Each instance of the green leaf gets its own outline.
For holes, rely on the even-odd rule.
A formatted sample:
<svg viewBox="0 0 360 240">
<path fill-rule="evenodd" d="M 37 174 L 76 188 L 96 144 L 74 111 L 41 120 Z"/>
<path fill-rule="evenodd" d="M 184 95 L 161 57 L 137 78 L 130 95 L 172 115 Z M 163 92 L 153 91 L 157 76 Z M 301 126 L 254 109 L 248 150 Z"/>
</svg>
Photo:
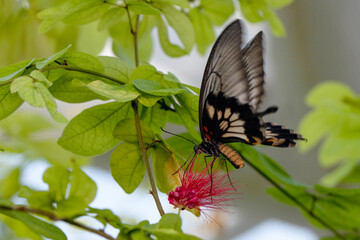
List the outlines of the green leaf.
<svg viewBox="0 0 360 240">
<path fill-rule="evenodd" d="M 229 0 L 224 0 L 220 1 L 216 0 L 201 0 L 201 2 L 200 6 L 203 10 L 204 11 L 204 15 L 208 16 L 208 17 L 215 25 L 220 26 L 224 24 L 226 20 L 230 19 L 229 18 L 233 13 L 235 9 L 233 3 L 233 1 Z M 199 36 L 199 32 L 195 32 L 198 34 Z"/>
<path fill-rule="evenodd" d="M 108 9 L 111 6 L 102 0 L 90 0 L 84 1 L 80 0 L 76 1 L 72 1 L 68 2 L 66 10 L 69 11 L 69 15 L 68 13 L 66 17 L 64 17 L 63 21 L 68 24 L 86 24 L 96 20 L 102 16 Z"/>
<path fill-rule="evenodd" d="M 263 172 L 270 178 L 274 181 L 280 183 L 286 184 L 288 188 L 293 189 L 297 191 L 303 191 L 310 187 L 302 183 L 297 182 L 291 178 L 283 168 L 275 161 L 269 157 L 253 148 L 245 144 L 241 144 L 237 143 L 238 144 L 231 144 L 231 147 L 241 154 L 244 158 L 251 162 L 250 163 Z"/>
<path fill-rule="evenodd" d="M 66 123 L 68 122 L 66 118 L 60 113 L 57 110 L 57 105 L 54 98 L 49 91 L 43 84 L 39 82 L 35 82 L 35 86 L 42 97 L 44 101 L 46 107 L 52 117 L 56 122 L 61 123 Z"/>
<path fill-rule="evenodd" d="M 160 11 L 152 6 L 146 2 L 142 1 L 130 0 L 128 1 L 126 1 L 126 3 L 130 11 L 132 11 L 135 13 L 145 15 L 156 15 L 160 14 Z"/>
<path fill-rule="evenodd" d="M 0 209 L 0 213 L 19 220 L 25 224 L 27 226 L 33 231 L 45 237 L 55 240 L 66 240 L 67 238 L 65 234 L 58 228 L 53 225 L 39 219 L 25 212 L 15 211 L 10 210 Z"/>
<path fill-rule="evenodd" d="M 119 102 L 128 102 L 137 98 L 140 94 L 140 92 L 131 84 L 119 85 L 115 85 L 107 84 L 99 80 L 98 80 L 87 84 L 86 85 L 89 89 L 96 93 L 100 95 Z"/>
<path fill-rule="evenodd" d="M 94 217 L 104 225 L 109 224 L 115 228 L 120 229 L 122 228 L 122 224 L 120 218 L 114 214 L 111 210 L 107 209 L 98 209 L 89 207 L 88 213 L 94 213 L 97 215 Z"/>
<path fill-rule="evenodd" d="M 84 199 L 78 198 L 68 198 L 70 199 L 65 199 L 58 202 L 57 203 L 57 208 L 56 212 L 58 217 L 63 218 L 73 218 L 85 215 L 85 212 L 87 205 Z"/>
<path fill-rule="evenodd" d="M 0 206 L 5 207 L 12 207 L 13 205 L 13 203 L 7 200 L 1 199 L 0 200 Z"/>
<path fill-rule="evenodd" d="M 97 27 L 97 22 L 93 22 L 82 26 L 78 28 L 78 33 L 76 39 L 76 50 L 80 52 L 85 52 L 89 54 L 91 54 L 95 56 L 97 55 L 104 49 L 107 38 L 108 39 L 109 35 L 107 31 L 98 32 Z"/>
<path fill-rule="evenodd" d="M 49 64 L 55 61 L 59 58 L 63 56 L 68 50 L 71 46 L 72 45 L 68 45 L 68 46 L 55 54 L 51 56 L 40 62 L 37 62 L 36 64 L 36 68 L 38 69 L 42 69 Z"/>
<path fill-rule="evenodd" d="M 305 136 L 308 141 L 300 143 L 299 147 L 301 151 L 307 151 L 315 146 L 325 134 L 329 132 L 332 128 L 336 126 L 340 119 L 337 115 L 328 112 L 327 110 L 320 110 L 313 111 L 307 114 L 302 120 L 299 128 L 299 132 L 300 132 Z"/>
<path fill-rule="evenodd" d="M 151 107 L 145 107 L 141 110 L 141 114 L 140 119 L 150 127 L 154 133 L 160 134 L 162 133 L 161 128 L 164 128 L 167 122 L 168 115 L 168 111 L 163 110 L 161 106 L 157 104 Z"/>
<path fill-rule="evenodd" d="M 141 96 L 138 97 L 138 101 L 142 104 L 147 107 L 151 107 L 157 103 L 162 97 L 149 94 L 143 93 L 142 92 Z"/>
<path fill-rule="evenodd" d="M 20 187 L 19 180 L 20 174 L 20 170 L 19 168 L 15 168 L 5 177 L 0 180 L 1 189 L 0 190 L 0 199 L 9 199 L 18 191 Z"/>
<path fill-rule="evenodd" d="M 303 190 L 299 189 L 288 186 L 284 188 L 286 189 L 285 190 L 300 202 L 306 207 L 309 209 L 311 209 L 313 203 L 313 199 L 312 195 L 309 194 Z M 276 199 L 281 202 L 292 206 L 297 206 L 297 204 L 280 190 L 276 188 L 270 188 L 266 190 L 268 194 Z"/>
<path fill-rule="evenodd" d="M 38 90 L 34 85 L 33 80 L 31 77 L 25 76 L 21 76 L 23 77 L 16 78 L 12 83 L 10 89 L 12 93 L 16 93 L 17 92 L 22 99 L 27 102 L 31 105 L 35 107 L 43 107 L 45 106 L 45 102 L 43 98 L 40 94 Z"/>
<path fill-rule="evenodd" d="M 329 136 L 321 147 L 319 156 L 320 160 L 320 163 L 324 166 L 328 167 L 333 166 L 337 164 L 345 159 L 358 159 L 360 156 L 360 151 L 359 147 L 360 142 L 360 138 L 351 138 L 347 136 L 344 136 L 333 134 Z"/>
<path fill-rule="evenodd" d="M 186 54 L 190 52 L 195 42 L 195 36 L 193 27 L 190 21 L 186 15 L 172 6 L 167 4 L 159 4 L 159 8 L 163 13 L 168 23 L 175 31 L 180 39 L 180 40 L 184 47 L 174 44 L 170 43 L 168 36 L 167 28 L 161 17 L 157 17 L 157 24 L 159 37 L 162 48 L 166 54 L 172 57 L 178 57 Z"/>
<path fill-rule="evenodd" d="M 173 153 L 171 152 L 159 145 L 158 144 L 154 150 L 155 152 L 152 159 L 153 163 L 154 175 L 155 175 L 156 183 L 157 186 L 160 191 L 167 194 L 172 190 L 174 189 L 174 178 L 178 176 L 177 175 L 173 175 L 174 171 L 175 173 L 179 167 L 177 163 L 177 161 Z"/>
<path fill-rule="evenodd" d="M 183 92 L 184 90 L 180 88 L 166 88 L 155 81 L 153 81 L 145 79 L 135 79 L 131 82 L 135 85 L 135 87 L 142 91 L 152 95 L 159 96 L 166 96 L 175 95 Z"/>
<path fill-rule="evenodd" d="M 188 1 L 186 0 L 153 0 L 150 2 L 157 3 L 165 3 L 173 5 L 176 5 L 182 8 L 190 8 L 190 5 Z"/>
<path fill-rule="evenodd" d="M 126 17 L 126 12 L 125 8 L 119 7 L 109 9 L 106 13 L 105 12 L 102 16 L 98 24 L 98 28 L 96 28 L 100 31 L 110 27 L 116 24 L 122 20 Z"/>
<path fill-rule="evenodd" d="M 17 76 L 21 73 L 22 73 L 29 67 L 30 67 L 34 60 L 27 60 L 14 64 L 0 68 L 0 82 L 3 81 L 9 80 Z"/>
<path fill-rule="evenodd" d="M 104 67 L 104 74 L 111 77 L 119 80 L 119 81 L 123 83 L 127 83 L 130 81 L 129 77 L 130 79 L 131 72 L 135 69 L 129 65 L 125 62 L 119 59 L 120 58 L 105 56 L 99 56 L 96 58 L 98 58 Z"/>
<path fill-rule="evenodd" d="M 133 35 L 129 34 L 130 30 L 130 26 L 127 19 L 119 23 L 109 28 L 110 36 L 114 39 L 113 44 L 113 50 L 116 56 L 117 56 L 122 60 L 130 64 L 134 64 L 135 57 L 134 56 L 134 48 Z M 138 44 L 138 50 L 139 58 L 140 62 L 148 61 L 150 59 L 153 47 L 152 40 L 151 31 L 154 26 L 154 17 L 150 15 L 145 15 L 141 21 L 139 25 Z M 134 22 L 136 21 L 135 14 L 131 20 Z"/>
<path fill-rule="evenodd" d="M 180 93 L 184 91 L 179 83 L 167 80 L 163 77 L 167 76 L 157 71 L 156 68 L 150 65 L 139 65 L 133 72 L 130 77 L 134 85 L 140 90 L 146 93 L 157 96 L 167 96 L 176 94 Z"/>
<path fill-rule="evenodd" d="M 344 84 L 336 82 L 332 82 L 330 81 L 318 85 L 311 90 L 308 94 L 306 98 L 306 103 L 310 106 L 316 106 L 320 107 L 324 106 L 327 107 L 331 107 L 338 106 L 339 104 L 339 100 L 343 100 L 347 97 L 352 98 L 354 97 L 354 93 L 349 87 Z"/>
<path fill-rule="evenodd" d="M 64 130 L 64 131 L 58 142 L 61 146 L 68 150 L 78 154 L 88 156 L 101 154 L 109 150 L 117 144 L 119 140 L 113 137 L 113 131 L 116 125 L 120 120 L 125 118 L 132 114 L 130 104 L 126 103 L 111 102 L 104 104 L 95 106 L 85 110 L 71 120 Z"/>
<path fill-rule="evenodd" d="M 181 232 L 181 227 L 182 223 L 181 219 L 179 215 L 170 213 L 171 214 L 166 214 L 162 216 L 158 224 L 157 223 L 157 228 L 164 229 L 173 229 L 177 231 L 177 232 Z"/>
<path fill-rule="evenodd" d="M 5 118 L 11 114 L 22 105 L 23 101 L 19 96 L 18 94 L 12 94 L 10 91 L 10 84 L 6 85 L 0 86 L 0 120 L 4 119 Z"/>
<path fill-rule="evenodd" d="M 44 191 L 34 191 L 29 188 L 25 186 L 22 186 L 19 192 L 19 197 L 24 198 L 26 198 L 30 206 L 34 208 L 35 209 L 42 209 L 42 210 L 51 212 L 54 210 L 53 201 L 53 197 L 50 192 Z"/>
<path fill-rule="evenodd" d="M 127 143 L 126 142 L 119 145 L 113 152 L 110 158 L 110 163 L 111 173 L 114 179 L 122 188 L 126 193 L 131 193 L 139 186 L 143 179 L 145 174 L 145 166 L 141 156 L 140 150 L 138 145 Z"/>
<path fill-rule="evenodd" d="M 137 144 L 138 140 L 136 128 L 134 118 L 128 118 L 121 120 L 116 126 L 114 130 L 114 137 L 127 142 L 129 143 L 133 143 Z M 142 122 L 141 123 L 141 130 L 144 142 L 147 144 L 151 143 L 155 139 L 155 135 L 150 127 L 146 124 Z"/>
<path fill-rule="evenodd" d="M 266 20 L 269 22 L 273 33 L 278 36 L 283 36 L 285 35 L 285 31 L 283 25 L 270 5 L 268 0 L 240 0 L 241 10 L 244 16 L 251 22 L 257 22 L 261 21 Z"/>
<path fill-rule="evenodd" d="M 196 33 L 195 37 L 195 41 L 197 46 L 197 48 L 200 54 L 205 55 L 206 51 L 210 44 L 212 44 L 215 39 L 215 33 L 212 27 L 212 25 L 209 19 L 205 14 L 205 13 L 198 8 L 194 8 L 189 11 L 188 15 L 193 25 L 194 29 Z"/>
<path fill-rule="evenodd" d="M 89 70 L 100 73 L 103 73 L 104 69 L 99 59 L 89 54 L 81 52 L 66 52 L 62 57 L 58 59 L 61 62 L 69 66 L 75 66 L 80 68 Z"/>
<path fill-rule="evenodd" d="M 108 99 L 93 92 L 88 89 L 83 83 L 88 83 L 95 80 L 97 80 L 101 77 L 96 77 L 85 73 L 73 72 L 69 72 L 66 74 L 58 80 L 57 79 L 49 89 L 53 96 L 58 99 L 65 102 L 74 103 L 78 103 L 90 101 L 95 99 L 108 100 Z M 80 82 L 82 84 L 77 84 Z"/>
<path fill-rule="evenodd" d="M 71 186 L 69 195 L 69 199 L 74 198 L 80 199 L 84 200 L 86 204 L 90 204 L 92 202 L 96 195 L 97 187 L 95 182 L 82 171 L 78 165 L 74 163 L 71 180 L 70 182 Z"/>
<path fill-rule="evenodd" d="M 37 70 L 35 70 L 31 72 L 30 75 L 30 76 L 38 81 L 43 82 L 47 84 L 47 86 L 51 86 L 52 84 L 52 82 L 51 82 L 45 77 L 43 73 Z"/>
<path fill-rule="evenodd" d="M 56 202 L 58 202 L 64 199 L 65 199 L 67 188 L 70 178 L 70 171 L 63 167 L 58 166 L 55 166 L 48 168 L 43 175 L 43 181 L 48 184 L 49 188 L 49 195 L 50 193 L 52 199 Z"/>
<path fill-rule="evenodd" d="M 186 234 L 182 233 L 181 228 L 181 219 L 178 215 L 174 214 L 166 214 L 161 217 L 161 219 L 155 228 L 151 226 L 147 225 L 148 226 L 143 226 L 142 229 L 154 235 L 159 239 L 174 240 L 197 240 L 200 238 Z"/>
</svg>

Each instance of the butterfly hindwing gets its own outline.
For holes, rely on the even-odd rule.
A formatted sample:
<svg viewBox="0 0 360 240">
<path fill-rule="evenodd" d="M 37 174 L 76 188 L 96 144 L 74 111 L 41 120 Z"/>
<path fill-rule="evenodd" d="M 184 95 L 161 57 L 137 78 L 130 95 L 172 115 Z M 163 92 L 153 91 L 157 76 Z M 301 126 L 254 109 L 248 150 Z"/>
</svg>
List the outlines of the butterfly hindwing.
<svg viewBox="0 0 360 240">
<path fill-rule="evenodd" d="M 296 145 L 295 140 L 306 140 L 299 134 L 294 133 L 294 131 L 283 126 L 275 124 L 275 123 L 268 122 L 264 124 L 266 129 L 265 132 L 265 140 L 260 144 L 267 145 L 268 145 L 276 147 L 293 147 Z"/>
</svg>

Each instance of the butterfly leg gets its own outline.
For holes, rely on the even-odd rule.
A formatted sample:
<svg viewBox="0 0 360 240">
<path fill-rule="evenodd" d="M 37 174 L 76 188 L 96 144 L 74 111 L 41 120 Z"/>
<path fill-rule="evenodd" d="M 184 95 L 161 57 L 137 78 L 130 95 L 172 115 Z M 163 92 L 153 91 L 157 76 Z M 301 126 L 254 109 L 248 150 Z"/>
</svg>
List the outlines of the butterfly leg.
<svg viewBox="0 0 360 240">
<path fill-rule="evenodd" d="M 237 191 L 233 184 L 232 183 L 229 172 L 226 159 L 222 158 L 221 158 L 223 161 L 224 162 L 227 174 L 227 178 L 228 178 L 230 184 L 235 191 Z"/>
</svg>

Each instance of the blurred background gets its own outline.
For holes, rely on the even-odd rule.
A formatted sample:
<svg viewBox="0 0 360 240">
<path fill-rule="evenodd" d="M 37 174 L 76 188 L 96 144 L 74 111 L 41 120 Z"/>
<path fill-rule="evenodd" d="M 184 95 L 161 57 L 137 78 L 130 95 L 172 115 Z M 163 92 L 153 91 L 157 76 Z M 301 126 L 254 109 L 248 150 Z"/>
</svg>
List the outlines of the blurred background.
<svg viewBox="0 0 360 240">
<path fill-rule="evenodd" d="M 360 58 L 360 48 L 358 42 L 360 38 L 360 2 L 356 0 L 341 1 L 331 0 L 303 0 L 294 2 L 277 12 L 286 29 L 286 37 L 275 37 L 271 32 L 267 23 L 251 24 L 244 20 L 246 31 L 243 38 L 249 40 L 260 30 L 265 32 L 264 52 L 266 77 L 265 96 L 262 108 L 277 104 L 279 111 L 275 114 L 266 116 L 266 120 L 285 125 L 296 130 L 302 118 L 309 110 L 304 101 L 306 94 L 318 83 L 329 80 L 343 82 L 350 86 L 356 93 L 360 92 L 358 77 Z M 311 240 L 327 234 L 327 232 L 314 228 L 305 218 L 298 209 L 281 203 L 266 194 L 266 189 L 271 187 L 266 181 L 249 167 L 232 172 L 232 179 L 242 185 L 242 198 L 233 204 L 230 215 L 226 213 L 213 215 L 214 220 L 197 218 L 190 214 L 183 214 L 183 231 L 197 235 L 205 239 L 231 239 L 236 240 L 279 239 Z M 150 194 L 147 194 L 149 186 L 145 183 L 131 195 L 125 194 L 112 178 L 109 169 L 109 154 L 97 157 L 83 170 L 98 184 L 98 194 L 91 206 L 111 209 L 121 217 L 123 221 L 135 222 L 141 220 L 157 221 L 159 217 Z M 2 31 L 0 37 L 0 67 L 23 59 L 48 55 L 46 41 L 43 37 L 39 37 L 35 26 L 28 27 L 24 26 L 25 31 L 13 30 L 9 32 Z M 268 147 L 257 148 L 274 159 L 296 180 L 310 185 L 316 184 L 327 171 L 318 163 L 317 148 L 304 154 L 299 152 L 298 148 L 288 149 L 280 149 Z M 195 49 L 187 56 L 175 59 L 168 57 L 161 51 L 158 41 L 154 40 L 155 49 L 150 62 L 163 72 L 172 72 L 184 83 L 199 87 L 209 51 L 201 57 Z M 42 181 L 41 175 L 49 165 L 46 161 L 36 159 L 26 165 L 21 182 L 36 189 L 43 189 L 47 187 Z M 65 224 L 58 224 L 66 233 L 70 239 L 102 239 L 84 233 Z M 69 120 L 84 108 L 84 104 L 74 104 L 58 103 L 61 111 Z M 2 169 L 11 168 L 21 156 L 0 154 L 0 161 Z M 10 47 L 19 50 L 17 57 L 8 52 L 12 38 L 23 40 Z M 99 55 L 113 55 L 109 41 Z M 174 211 L 167 203 L 167 195 L 161 194 L 162 201 L 167 211 Z M 16 111 L 26 111 L 41 112 L 25 105 Z M 178 132 L 183 130 L 172 125 L 167 127 L 167 131 Z M 241 17 L 239 9 L 228 22 Z M 72 34 L 81 34 L 79 29 L 74 27 Z M 3 225 L 0 229 L 0 236 L 7 231 Z M 127 206 L 134 204 L 138 206 L 135 210 Z M 217 36 L 224 29 L 218 27 Z M 34 50 L 39 50 L 37 55 L 32 55 Z M 24 20 L 23 24 L 30 24 Z M 47 52 L 42 54 L 41 49 Z M 84 222 L 90 221 L 83 218 Z M 0 0 L 5 5 L 4 0 Z"/>
</svg>

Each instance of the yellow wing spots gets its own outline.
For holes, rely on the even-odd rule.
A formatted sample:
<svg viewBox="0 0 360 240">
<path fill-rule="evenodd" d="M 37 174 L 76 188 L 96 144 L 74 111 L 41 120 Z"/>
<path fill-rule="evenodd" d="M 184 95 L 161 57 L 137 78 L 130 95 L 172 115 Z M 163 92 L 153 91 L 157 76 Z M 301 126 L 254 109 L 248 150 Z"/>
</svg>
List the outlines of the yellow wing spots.
<svg viewBox="0 0 360 240">
<path fill-rule="evenodd" d="M 222 121 L 219 126 L 220 128 L 221 129 L 225 131 L 225 129 L 226 131 L 229 125 L 228 121 Z"/>
<path fill-rule="evenodd" d="M 226 108 L 224 114 L 224 118 L 226 119 L 230 117 L 231 113 L 231 109 L 230 108 Z"/>
<path fill-rule="evenodd" d="M 245 132 L 245 131 L 244 127 L 239 127 L 241 126 L 237 127 L 232 127 L 231 125 L 233 124 L 231 124 L 229 129 L 226 131 L 231 132 L 235 132 L 235 134 L 241 134 Z"/>
<path fill-rule="evenodd" d="M 255 142 L 251 144 L 253 145 L 258 145 L 262 143 L 262 140 L 260 138 L 256 137 L 252 137 L 255 141 Z"/>
<path fill-rule="evenodd" d="M 219 121 L 222 117 L 223 112 L 220 110 L 219 109 L 217 113 L 218 117 L 218 119 Z"/>
<path fill-rule="evenodd" d="M 230 118 L 229 121 L 232 122 L 239 119 L 239 113 L 233 113 Z"/>
<path fill-rule="evenodd" d="M 246 141 L 246 142 L 250 142 L 248 137 L 244 134 L 238 133 L 225 133 L 220 137 L 225 138 L 229 138 L 231 137 L 240 138 Z"/>
<path fill-rule="evenodd" d="M 222 154 L 230 161 L 233 166 L 237 168 L 241 168 L 244 167 L 244 162 L 241 156 L 234 150 L 228 146 L 224 144 L 219 144 L 218 146 Z"/>
<path fill-rule="evenodd" d="M 214 118 L 215 108 L 207 103 L 206 106 L 206 108 L 209 114 L 209 116 L 212 120 Z"/>
</svg>

